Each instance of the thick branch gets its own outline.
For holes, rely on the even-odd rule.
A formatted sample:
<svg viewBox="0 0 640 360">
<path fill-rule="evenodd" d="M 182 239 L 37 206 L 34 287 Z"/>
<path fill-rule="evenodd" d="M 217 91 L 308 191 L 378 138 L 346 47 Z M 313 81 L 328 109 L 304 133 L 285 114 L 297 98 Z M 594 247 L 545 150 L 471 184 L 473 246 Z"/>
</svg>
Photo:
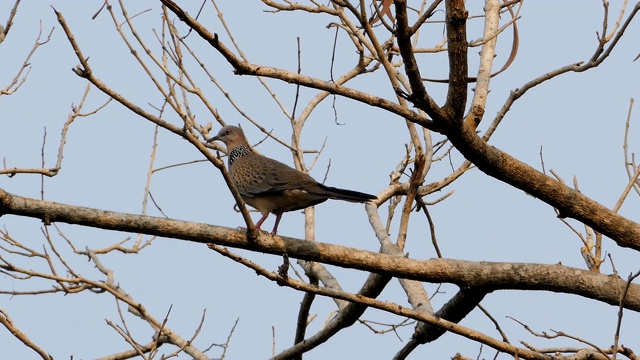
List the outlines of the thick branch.
<svg viewBox="0 0 640 360">
<path fill-rule="evenodd" d="M 439 310 L 433 316 L 450 321 L 453 323 L 458 323 L 468 315 L 484 299 L 486 292 L 476 288 L 470 289 L 462 289 L 454 296 Z M 434 341 L 442 336 L 447 331 L 443 328 L 429 323 L 420 322 L 416 327 L 414 334 L 410 340 L 396 355 L 393 359 L 404 359 L 415 349 L 420 345 Z"/>
<path fill-rule="evenodd" d="M 296 344 L 290 348 L 273 357 L 274 360 L 286 359 L 290 359 L 295 356 L 298 356 L 318 346 L 327 341 L 338 332 L 354 324 L 370 306 L 360 303 L 351 302 L 341 310 L 337 316 L 329 324 L 316 334 L 305 340 Z M 392 278 L 390 277 L 377 274 L 370 274 L 365 282 L 364 286 L 359 291 L 357 296 L 376 299 Z"/>
<path fill-rule="evenodd" d="M 449 125 L 456 127 L 462 126 L 463 117 L 466 105 L 468 80 L 468 62 L 467 55 L 468 45 L 466 33 L 466 22 L 468 13 L 465 7 L 465 0 L 448 0 L 446 3 L 446 24 L 448 44 L 449 74 L 449 85 L 446 102 L 443 108 L 449 115 L 448 121 L 453 123 Z"/>
<path fill-rule="evenodd" d="M 502 289 L 541 290 L 579 295 L 617 306 L 620 296 L 617 289 L 623 289 L 627 283 L 615 276 L 609 276 L 556 264 L 552 265 L 519 263 L 477 262 L 447 259 L 419 260 L 365 251 L 347 247 L 278 236 L 261 235 L 254 241 L 249 241 L 244 233 L 233 229 L 210 225 L 80 207 L 22 197 L 10 194 L 0 189 L 0 215 L 10 214 L 41 219 L 44 223 L 61 222 L 104 229 L 148 234 L 203 243 L 214 243 L 220 245 L 280 255 L 285 253 L 292 257 L 403 278 L 438 283 L 446 282 L 453 283 L 462 288 L 472 287 L 481 288 L 489 292 Z M 632 284 L 623 307 L 640 312 L 640 285 Z"/>
<path fill-rule="evenodd" d="M 448 116 L 447 121 L 440 122 L 436 121 L 454 146 L 470 161 L 485 173 L 533 196 L 558 209 L 560 216 L 573 218 L 589 226 L 612 239 L 620 246 L 640 250 L 640 224 L 623 217 L 584 195 L 549 177 L 502 151 L 489 145 L 476 134 L 474 130 L 463 122 L 463 114 L 466 104 L 467 70 L 466 13 L 463 0 L 447 1 L 447 34 L 449 42 L 450 85 L 446 103 L 444 107 Z"/>
<path fill-rule="evenodd" d="M 432 98 L 428 94 L 421 77 L 419 67 L 413 51 L 413 47 L 411 43 L 412 30 L 409 25 L 406 0 L 396 0 L 395 3 L 397 23 L 397 36 L 398 46 L 404 63 L 405 71 L 408 77 L 412 92 L 408 98 L 417 106 L 422 109 L 436 121 L 442 121 L 445 117 L 445 115 Z"/>
<path fill-rule="evenodd" d="M 210 243 L 209 247 L 225 256 L 229 256 L 242 263 L 268 279 L 279 284 L 310 293 L 342 299 L 353 304 L 359 304 L 427 323 L 432 326 L 463 336 L 489 346 L 499 351 L 515 355 L 519 358 L 535 360 L 553 360 L 550 356 L 543 353 L 525 348 L 519 348 L 508 343 L 496 339 L 477 331 L 430 314 L 403 307 L 391 302 L 383 301 L 338 290 L 313 286 L 302 281 L 298 281 L 267 270 L 254 263 L 229 252 Z M 292 357 L 279 355 L 272 359 L 289 359 Z M 554 359 L 559 360 L 565 359 L 557 355 Z"/>
<path fill-rule="evenodd" d="M 469 127 L 465 126 L 458 133 L 452 132 L 448 134 L 451 141 L 461 153 L 481 170 L 491 176 L 524 191 L 533 196 L 558 209 L 560 216 L 573 218 L 589 226 L 612 239 L 620 246 L 640 250 L 640 224 L 625 218 L 579 192 L 544 174 L 504 152 L 486 143 Z"/>
</svg>

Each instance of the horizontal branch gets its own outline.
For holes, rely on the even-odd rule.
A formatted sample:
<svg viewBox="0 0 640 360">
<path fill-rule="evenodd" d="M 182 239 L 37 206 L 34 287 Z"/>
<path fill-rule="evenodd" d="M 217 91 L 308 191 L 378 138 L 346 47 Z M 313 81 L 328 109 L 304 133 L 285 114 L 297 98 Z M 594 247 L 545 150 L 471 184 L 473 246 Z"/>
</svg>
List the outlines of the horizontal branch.
<svg viewBox="0 0 640 360">
<path fill-rule="evenodd" d="M 0 169 L 0 175 L 8 175 L 10 178 L 18 174 L 40 174 L 45 176 L 52 177 L 59 173 L 60 168 L 20 168 L 15 167 L 11 168 Z"/>
<path fill-rule="evenodd" d="M 255 240 L 248 240 L 244 233 L 234 229 L 218 226 L 74 206 L 13 195 L 0 189 L 0 215 L 17 215 L 40 219 L 46 224 L 61 222 L 104 229 L 147 234 L 196 242 L 205 244 L 210 243 L 278 255 L 287 254 L 291 257 L 414 280 L 437 283 L 452 283 L 462 288 L 477 287 L 487 291 L 504 290 L 543 290 L 577 295 L 618 306 L 620 295 L 617 289 L 624 289 L 626 282 L 618 277 L 560 265 L 499 262 L 478 262 L 450 259 L 420 260 L 388 255 L 342 246 L 262 234 Z M 635 311 L 640 311 L 640 285 L 631 284 L 623 307 Z"/>
</svg>

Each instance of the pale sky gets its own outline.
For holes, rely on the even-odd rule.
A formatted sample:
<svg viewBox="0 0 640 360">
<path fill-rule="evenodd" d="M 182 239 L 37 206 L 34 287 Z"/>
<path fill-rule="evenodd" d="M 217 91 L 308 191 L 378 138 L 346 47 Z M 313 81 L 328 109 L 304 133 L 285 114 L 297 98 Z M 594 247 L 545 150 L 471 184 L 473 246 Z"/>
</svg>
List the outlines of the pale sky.
<svg viewBox="0 0 640 360">
<path fill-rule="evenodd" d="M 41 21 L 44 38 L 54 28 L 51 41 L 35 52 L 27 82 L 13 95 L 0 97 L 0 156 L 9 167 L 40 167 L 44 127 L 46 131 L 45 159 L 48 167 L 55 163 L 61 130 L 73 104 L 78 104 L 87 82 L 70 71 L 78 62 L 50 6 L 62 12 L 98 78 L 148 111 L 161 104 L 161 97 L 125 48 L 106 10 L 93 20 L 101 1 L 28 1 L 21 4 L 10 33 L 0 47 L 0 89 L 12 80 L 35 41 Z M 229 359 L 269 359 L 275 330 L 276 354 L 292 345 L 298 308 L 303 294 L 277 285 L 200 245 L 171 239 L 159 239 L 138 255 L 111 254 L 102 258 L 122 287 L 159 319 L 172 307 L 168 326 L 188 338 L 195 331 L 206 308 L 206 322 L 194 345 L 201 348 L 223 342 L 239 317 L 227 355 Z M 583 193 L 612 208 L 626 184 L 622 143 L 630 98 L 639 98 L 638 38 L 638 18 L 610 57 L 599 67 L 582 74 L 568 73 L 537 87 L 516 102 L 490 143 L 540 170 L 541 147 L 546 170 L 553 169 L 570 184 L 575 176 Z M 557 219 L 551 207 L 474 169 L 442 193 L 428 196 L 430 202 L 454 189 L 452 197 L 430 208 L 444 257 L 480 261 L 512 261 L 586 267 L 580 253 L 581 241 Z M 140 214 L 155 126 L 113 102 L 94 116 L 79 119 L 69 128 L 61 174 L 44 180 L 45 199 L 67 204 Z M 307 149 L 319 149 L 326 138 L 326 147 L 311 174 L 320 181 L 332 161 L 326 184 L 376 194 L 388 186 L 389 174 L 401 159 L 408 136 L 402 118 L 338 97 L 336 105 L 341 126 L 335 123 L 330 100 L 313 113 L 301 141 Z M 596 2 L 526 2 L 519 21 L 520 51 L 510 69 L 493 79 L 482 132 L 512 91 L 546 72 L 592 57 L 602 25 L 602 3 Z M 34 342 L 57 359 L 91 359 L 130 349 L 104 319 L 120 323 L 112 297 L 85 293 L 72 295 L 0 296 L 0 306 Z M 326 29 L 329 17 L 265 12 L 263 4 L 222 0 L 218 4 L 239 45 L 252 62 L 295 71 L 297 58 L 296 37 L 301 37 L 303 73 L 327 79 L 335 31 Z M 522 340 L 539 347 L 583 344 L 534 338 L 507 315 L 527 324 L 537 331 L 560 330 L 604 347 L 612 345 L 618 308 L 575 296 L 538 292 L 496 291 L 481 302 L 515 344 Z M 157 172 L 150 190 L 164 212 L 171 218 L 230 227 L 243 226 L 242 216 L 232 210 L 233 201 L 217 169 L 204 162 Z M 234 75 L 225 60 L 194 33 L 187 40 L 242 109 L 282 139 L 290 140 L 291 130 L 287 119 L 254 77 Z M 390 359 L 411 337 L 413 325 L 399 329 L 397 334 L 377 335 L 358 323 L 306 355 L 304 359 L 347 358 Z M 361 205 L 329 201 L 316 208 L 317 241 L 376 251 L 379 247 Z M 476 358 L 480 345 L 449 333 L 436 342 L 418 348 L 410 358 L 448 359 L 458 353 Z M 161 129 L 155 168 L 203 158 L 188 143 Z M 59 224 L 60 229 L 79 247 L 102 247 L 137 235 Z M 203 74 L 198 83 L 227 123 L 242 125 L 253 144 L 262 138 Z M 39 220 L 3 215 L 0 226 L 17 239 L 39 250 L 44 243 Z M 424 216 L 414 216 L 406 249 L 414 259 L 435 258 Z M 40 175 L 0 176 L 0 188 L 20 196 L 40 198 Z M 639 269 L 639 255 L 606 239 L 604 244 L 622 278 Z M 37 356 L 0 327 L 0 354 L 7 359 L 31 359 Z M 160 28 L 160 12 L 155 8 L 135 18 L 135 25 L 154 50 L 159 50 L 152 29 Z M 387 81 L 379 74 L 354 81 L 351 86 L 394 99 Z M 317 315 L 306 334 L 313 335 L 336 309 L 331 299 L 318 298 L 311 312 Z M 278 233 L 293 237 L 304 236 L 304 218 L 299 212 L 285 213 Z M 346 291 L 358 291 L 367 274 L 329 266 Z M 54 227 L 49 229 L 55 240 L 84 276 L 101 278 L 86 258 L 72 256 Z M 640 316 L 626 311 L 620 343 L 630 345 L 638 340 Z M 487 317 L 475 309 L 461 324 L 500 337 Z M 353 52 L 342 35 L 338 48 L 336 73 L 354 65 Z M 289 151 L 271 140 L 257 148 L 264 154 L 292 165 Z M 280 101 L 292 110 L 296 86 L 269 80 Z M 142 344 L 150 341 L 153 332 L 138 319 L 127 314 L 127 324 Z M 407 306 L 406 297 L 394 279 L 379 299 Z M 427 77 L 447 77 L 445 55 L 437 55 L 424 70 Z M 268 269 L 277 270 L 281 257 L 238 251 Z M 200 20 L 213 32 L 224 33 L 213 8 L 208 2 Z M 631 123 L 629 150 L 638 152 L 640 120 L 636 106 Z M 637 221 L 638 196 L 633 191 L 619 213 Z M 434 164 L 426 182 L 439 180 L 452 170 L 448 160 Z M 362 319 L 396 324 L 403 319 L 369 309 Z M 499 40 L 496 68 L 501 67 L 509 54 L 511 34 Z M 220 127 L 202 105 L 194 102 L 192 109 L 200 123 L 214 122 L 214 133 Z M 91 111 L 106 101 L 106 96 L 93 87 L 84 108 Z M 433 300 L 436 310 L 456 292 L 457 286 L 445 285 Z M 27 285 L 0 274 L 0 289 L 25 290 Z M 434 25 L 421 35 L 426 44 L 442 37 L 442 26 Z M 146 9 L 151 2 L 126 2 L 131 15 Z M 13 2 L 0 1 L 0 22 L 4 25 Z M 444 100 L 446 86 L 427 85 L 437 101 Z M 475 70 L 479 48 L 469 50 L 470 70 Z M 301 89 L 301 105 L 317 91 Z M 619 12 L 616 2 L 610 10 L 611 28 Z M 469 33 L 475 40 L 480 21 L 475 19 Z M 456 168 L 463 160 L 455 151 L 450 160 Z M 46 270 L 41 263 L 23 263 L 24 267 Z M 493 358 L 495 352 L 485 347 L 480 357 Z M 191 14 L 197 11 L 195 3 L 182 2 Z M 613 272 L 609 260 L 602 267 L 603 274 Z M 388 207 L 386 203 L 379 209 L 384 220 Z M 395 238 L 398 222 L 396 218 L 390 234 Z M 172 112 L 165 119 L 179 124 Z M 148 215 L 161 216 L 151 205 Z M 437 285 L 425 284 L 430 295 Z M 209 356 L 219 357 L 219 350 L 212 349 Z M 166 355 L 176 349 L 167 347 L 162 350 Z M 480 14 L 480 7 L 471 9 L 474 15 Z M 264 228 L 271 229 L 273 216 Z"/>
</svg>

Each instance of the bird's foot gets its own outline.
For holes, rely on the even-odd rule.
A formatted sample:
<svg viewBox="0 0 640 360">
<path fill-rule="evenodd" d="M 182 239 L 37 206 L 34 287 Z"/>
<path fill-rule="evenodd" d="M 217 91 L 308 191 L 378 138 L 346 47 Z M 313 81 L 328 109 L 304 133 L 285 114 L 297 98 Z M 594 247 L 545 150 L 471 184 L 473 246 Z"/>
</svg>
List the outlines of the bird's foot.
<svg viewBox="0 0 640 360">
<path fill-rule="evenodd" d="M 269 233 L 268 231 L 264 230 L 259 227 L 256 227 L 256 230 L 261 233 L 265 235 L 272 235 L 275 233 Z"/>
</svg>

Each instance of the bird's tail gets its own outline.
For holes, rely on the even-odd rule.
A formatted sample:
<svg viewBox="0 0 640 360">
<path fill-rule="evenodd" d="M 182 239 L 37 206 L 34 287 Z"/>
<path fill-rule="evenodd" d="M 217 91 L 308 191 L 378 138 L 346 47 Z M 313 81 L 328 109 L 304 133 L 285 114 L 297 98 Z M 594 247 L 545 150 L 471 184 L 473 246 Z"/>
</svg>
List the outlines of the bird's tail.
<svg viewBox="0 0 640 360">
<path fill-rule="evenodd" d="M 322 191 L 320 192 L 332 199 L 334 199 L 352 202 L 361 203 L 377 199 L 377 196 L 351 190 L 336 188 L 318 184 L 318 188 Z"/>
</svg>

